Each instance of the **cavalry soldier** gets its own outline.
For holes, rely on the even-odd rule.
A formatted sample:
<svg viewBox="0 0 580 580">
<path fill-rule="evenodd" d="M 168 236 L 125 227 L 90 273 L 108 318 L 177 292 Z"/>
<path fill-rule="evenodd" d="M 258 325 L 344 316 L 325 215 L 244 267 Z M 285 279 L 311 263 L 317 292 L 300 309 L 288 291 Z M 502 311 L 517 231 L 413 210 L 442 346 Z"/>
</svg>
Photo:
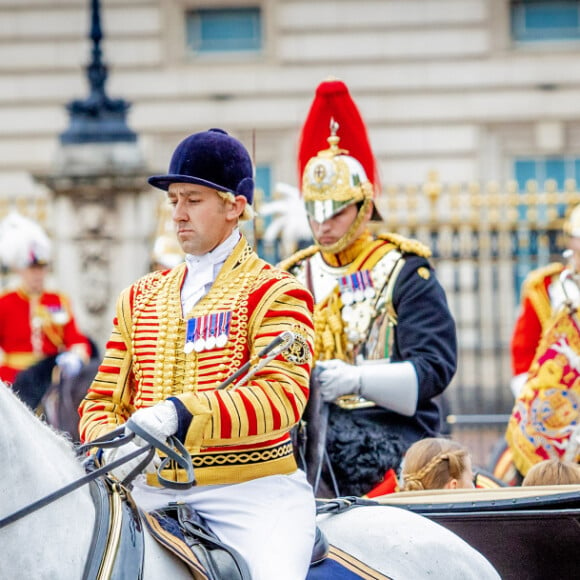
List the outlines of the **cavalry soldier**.
<svg viewBox="0 0 580 580">
<path fill-rule="evenodd" d="M 19 279 L 17 289 L 7 291 L 0 296 L 0 348 L 2 352 L 0 367 L 0 379 L 11 384 L 18 396 L 33 409 L 37 407 L 51 382 L 55 365 L 65 377 L 75 377 L 89 360 L 92 350 L 91 342 L 78 330 L 69 298 L 63 293 L 45 289 L 51 254 L 51 243 L 46 234 L 36 222 L 13 211 L 0 224 L 0 248 L 2 264 L 16 274 Z"/>
<path fill-rule="evenodd" d="M 542 336 L 554 314 L 567 298 L 577 302 L 580 298 L 580 293 L 575 282 L 568 278 L 561 280 L 561 275 L 567 265 L 560 262 L 554 262 L 529 273 L 522 287 L 520 311 L 514 327 L 511 342 L 511 354 L 513 377 L 510 386 L 515 397 L 527 379 L 527 374 Z M 580 272 L 580 206 L 576 206 L 571 212 L 564 226 L 564 232 L 567 237 L 567 245 L 569 257 L 569 267 L 573 268 L 576 272 Z"/>
<path fill-rule="evenodd" d="M 320 85 L 302 131 L 299 154 L 299 170 L 302 180 L 302 194 L 315 244 L 298 252 L 280 264 L 308 287 L 315 297 L 316 364 L 312 383 L 319 388 L 323 401 L 331 402 L 326 447 L 334 473 L 326 475 L 326 482 L 336 494 L 362 495 L 381 482 L 390 469 L 397 470 L 404 451 L 416 440 L 439 434 L 442 419 L 436 398 L 444 392 L 456 370 L 456 344 L 455 323 L 447 305 L 445 294 L 429 262 L 430 250 L 421 243 L 394 233 L 382 233 L 375 237 L 370 230 L 370 222 L 381 220 L 373 200 L 379 189 L 376 165 L 361 116 L 344 82 L 330 79 Z M 334 474 L 338 487 L 331 485 Z"/>
<path fill-rule="evenodd" d="M 138 280 L 119 297 L 111 338 L 96 378 L 80 408 L 82 437 L 89 442 L 131 419 L 139 428 L 162 440 L 175 434 L 190 452 L 198 485 L 186 491 L 160 488 L 153 473 L 142 474 L 134 481 L 133 498 L 147 512 L 177 501 L 192 506 L 221 541 L 245 557 L 253 580 L 306 578 L 314 541 L 315 511 L 314 492 L 295 462 L 290 432 L 300 419 L 308 398 L 313 343 L 312 296 L 291 276 L 259 259 L 241 233 L 237 222 L 252 217 L 253 169 L 248 152 L 240 142 L 218 128 L 188 136 L 175 148 L 168 174 L 150 177 L 150 184 L 166 191 L 177 235 L 186 260 L 174 268 L 155 271 Z M 259 354 L 274 338 L 289 330 L 296 336 L 292 347 L 255 372 L 252 376 L 223 390 L 216 388 Z M 132 451 L 130 444 L 103 454 L 108 462 Z M 165 469 L 161 476 L 178 482 L 182 476 L 178 469 Z M 130 464 L 113 473 L 121 478 L 133 468 Z"/>
</svg>

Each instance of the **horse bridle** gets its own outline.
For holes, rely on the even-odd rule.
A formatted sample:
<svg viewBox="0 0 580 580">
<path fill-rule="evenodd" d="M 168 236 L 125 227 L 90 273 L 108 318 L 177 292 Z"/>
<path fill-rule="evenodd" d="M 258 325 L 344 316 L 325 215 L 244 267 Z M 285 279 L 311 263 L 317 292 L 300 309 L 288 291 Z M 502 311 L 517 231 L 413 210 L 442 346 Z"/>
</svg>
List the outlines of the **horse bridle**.
<svg viewBox="0 0 580 580">
<path fill-rule="evenodd" d="M 146 454 L 142 461 L 121 481 L 122 485 L 130 489 L 132 479 L 150 463 L 157 449 L 166 455 L 157 469 L 157 477 L 161 485 L 177 489 L 187 489 L 195 485 L 195 480 L 191 458 L 184 446 L 176 437 L 170 437 L 167 443 L 162 442 L 144 431 L 130 419 L 126 424 L 127 430 L 124 425 L 103 436 L 77 448 L 77 454 L 81 455 L 91 448 L 110 448 L 122 446 L 138 436 L 148 443 L 124 456 L 90 472 L 76 480 L 0 520 L 0 529 L 5 527 L 25 517 L 98 478 L 105 475 L 120 466 L 142 455 Z M 186 472 L 185 481 L 176 482 L 168 480 L 161 476 L 161 471 L 169 461 L 173 461 Z"/>
</svg>

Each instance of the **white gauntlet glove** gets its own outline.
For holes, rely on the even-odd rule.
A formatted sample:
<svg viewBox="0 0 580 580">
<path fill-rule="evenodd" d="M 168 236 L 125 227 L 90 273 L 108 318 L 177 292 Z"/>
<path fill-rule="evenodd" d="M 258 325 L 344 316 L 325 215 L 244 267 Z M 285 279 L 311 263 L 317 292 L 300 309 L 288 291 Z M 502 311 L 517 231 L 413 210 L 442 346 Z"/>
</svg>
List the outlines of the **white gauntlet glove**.
<svg viewBox="0 0 580 580">
<path fill-rule="evenodd" d="M 360 394 L 360 367 L 355 366 L 338 359 L 331 359 L 333 360 L 320 361 L 316 363 L 314 374 L 314 379 L 318 384 L 323 402 L 331 402 L 344 395 L 353 394 Z"/>
<path fill-rule="evenodd" d="M 178 417 L 175 405 L 170 401 L 164 401 L 153 406 L 139 409 L 130 417 L 135 424 L 153 437 L 163 442 L 176 433 L 178 428 Z"/>
<path fill-rule="evenodd" d="M 63 377 L 68 378 L 75 377 L 81 370 L 83 366 L 83 361 L 78 355 L 70 351 L 66 351 L 61 353 L 56 357 L 55 361 L 60 370 Z"/>
<path fill-rule="evenodd" d="M 419 391 L 417 374 L 414 366 L 410 361 L 392 363 L 387 360 L 380 360 L 366 361 L 359 365 L 352 365 L 338 359 L 317 362 L 313 374 L 313 380 L 318 384 L 322 398 L 325 402 L 330 402 L 341 396 L 351 394 L 359 395 L 387 409 L 406 416 L 413 416 L 416 411 Z"/>
<path fill-rule="evenodd" d="M 164 401 L 151 407 L 139 409 L 131 416 L 131 420 L 142 429 L 158 440 L 165 442 L 169 436 L 174 435 L 178 428 L 178 419 L 176 407 L 171 401 Z M 123 446 L 103 450 L 103 459 L 106 464 L 128 455 L 147 443 L 137 435 L 133 440 Z M 117 479 L 122 480 L 142 461 L 146 453 L 143 454 L 116 468 L 111 472 Z M 150 463 L 143 469 L 144 473 L 154 473 L 161 461 L 156 453 Z M 125 428 L 130 431 L 129 427 Z"/>
</svg>

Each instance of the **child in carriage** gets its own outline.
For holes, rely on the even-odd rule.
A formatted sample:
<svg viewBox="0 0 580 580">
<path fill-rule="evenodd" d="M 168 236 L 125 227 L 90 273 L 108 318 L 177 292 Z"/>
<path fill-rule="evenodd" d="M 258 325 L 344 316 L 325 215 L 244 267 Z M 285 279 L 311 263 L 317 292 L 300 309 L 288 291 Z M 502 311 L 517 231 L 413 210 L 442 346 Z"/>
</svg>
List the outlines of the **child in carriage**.
<svg viewBox="0 0 580 580">
<path fill-rule="evenodd" d="M 569 461 L 562 461 L 556 458 L 552 458 L 540 462 L 531 467 L 523 481 L 521 486 L 556 485 L 561 485 L 580 484 L 580 465 Z"/>
<path fill-rule="evenodd" d="M 471 457 L 467 448 L 460 443 L 449 439 L 433 437 L 420 440 L 411 445 L 404 456 L 401 476 L 402 482 L 401 491 L 417 491 L 437 489 L 454 489 L 475 488 Z"/>
</svg>

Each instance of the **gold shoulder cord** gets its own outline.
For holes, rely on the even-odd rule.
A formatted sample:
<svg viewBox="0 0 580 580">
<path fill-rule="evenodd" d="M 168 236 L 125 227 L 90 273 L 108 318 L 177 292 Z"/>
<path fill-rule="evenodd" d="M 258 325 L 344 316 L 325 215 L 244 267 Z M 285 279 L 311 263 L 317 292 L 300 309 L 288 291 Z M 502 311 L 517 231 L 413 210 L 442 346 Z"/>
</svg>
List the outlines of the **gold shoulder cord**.
<svg viewBox="0 0 580 580">
<path fill-rule="evenodd" d="M 291 256 L 279 262 L 276 267 L 283 270 L 287 271 L 294 266 L 300 262 L 312 256 L 318 252 L 319 248 L 315 244 L 301 250 L 300 250 Z"/>
<path fill-rule="evenodd" d="M 352 352 L 348 352 L 347 339 L 341 314 L 342 305 L 338 283 L 327 298 L 315 306 L 314 316 L 315 334 L 315 351 L 317 360 L 328 360 L 335 357 L 350 363 L 354 362 L 354 356 Z M 382 241 L 378 241 L 370 245 L 367 251 L 358 256 L 349 266 L 346 273 L 348 275 L 358 271 L 361 265 Z M 394 248 L 394 244 L 388 244 L 378 260 Z"/>
<path fill-rule="evenodd" d="M 403 236 L 402 235 L 390 232 L 386 232 L 378 235 L 378 239 L 384 240 L 392 243 L 404 253 L 412 253 L 425 258 L 430 258 L 432 255 L 430 248 L 421 242 L 417 240 Z"/>
<path fill-rule="evenodd" d="M 394 289 L 398 276 L 405 264 L 405 258 L 399 258 L 390 275 L 387 283 L 383 290 L 380 294 L 375 306 L 375 315 L 370 324 L 369 327 L 375 335 L 376 344 L 367 350 L 367 359 L 370 360 L 390 359 L 391 354 L 394 341 L 394 328 L 397 324 L 397 314 L 392 303 L 393 297 Z M 372 329 L 378 324 L 377 331 Z"/>
</svg>

